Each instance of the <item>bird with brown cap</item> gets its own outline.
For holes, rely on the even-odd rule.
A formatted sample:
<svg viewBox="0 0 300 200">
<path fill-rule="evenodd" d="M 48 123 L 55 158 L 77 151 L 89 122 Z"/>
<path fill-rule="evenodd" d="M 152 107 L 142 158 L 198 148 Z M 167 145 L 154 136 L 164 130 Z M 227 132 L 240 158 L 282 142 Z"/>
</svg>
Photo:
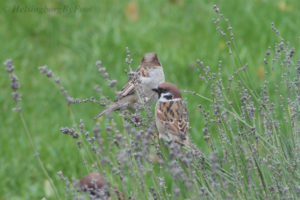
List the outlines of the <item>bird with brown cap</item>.
<svg viewBox="0 0 300 200">
<path fill-rule="evenodd" d="M 159 138 L 162 138 L 168 141 L 173 141 L 185 146 L 188 147 L 190 146 L 188 131 L 189 127 L 189 123 L 187 111 L 186 107 L 183 101 L 182 102 L 182 97 L 179 89 L 172 83 L 165 82 L 160 84 L 159 84 L 157 88 L 153 88 L 153 92 L 154 90 L 158 95 L 158 101 L 156 105 L 155 112 L 156 124 L 159 134 Z"/>
</svg>

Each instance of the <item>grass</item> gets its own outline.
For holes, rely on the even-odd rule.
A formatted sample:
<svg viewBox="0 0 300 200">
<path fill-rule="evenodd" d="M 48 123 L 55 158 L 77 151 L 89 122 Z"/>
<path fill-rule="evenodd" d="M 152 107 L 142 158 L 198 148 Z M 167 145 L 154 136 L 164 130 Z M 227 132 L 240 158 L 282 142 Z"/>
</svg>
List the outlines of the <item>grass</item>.
<svg viewBox="0 0 300 200">
<path fill-rule="evenodd" d="M 0 15 L 0 36 L 1 40 L 0 59 L 2 63 L 8 58 L 13 58 L 16 68 L 15 72 L 19 77 L 21 86 L 20 91 L 23 95 L 22 106 L 25 119 L 40 157 L 58 189 L 60 196 L 64 194 L 65 183 L 58 178 L 57 173 L 61 169 L 66 177 L 80 178 L 91 170 L 82 164 L 81 156 L 74 140 L 60 133 L 60 128 L 73 125 L 69 110 L 63 98 L 52 82 L 46 79 L 39 73 L 38 66 L 47 65 L 59 77 L 70 95 L 82 98 L 95 96 L 94 85 L 99 83 L 104 94 L 113 97 L 114 92 L 96 72 L 95 62 L 101 59 L 112 79 L 118 79 L 117 87 L 119 90 L 128 79 L 125 72 L 128 68 L 125 62 L 126 54 L 125 47 L 129 46 L 133 60 L 132 66 L 136 67 L 145 52 L 153 51 L 157 52 L 165 71 L 167 81 L 177 84 L 181 90 L 188 89 L 207 97 L 211 95 L 210 85 L 199 79 L 192 68 L 197 65 L 196 60 L 201 59 L 206 65 L 210 65 L 213 72 L 217 72 L 219 59 L 223 61 L 223 70 L 222 75 L 226 80 L 239 66 L 237 60 L 231 60 L 224 39 L 216 30 L 216 26 L 211 20 L 217 17 L 212 8 L 213 4 L 209 1 L 191 1 L 187 3 L 179 0 L 162 2 L 134 1 L 138 8 L 138 17 L 130 15 L 135 12 L 134 6 L 127 7 L 129 1 L 104 1 L 100 3 L 95 1 L 54 1 L 47 3 L 39 1 L 24 1 L 20 3 L 16 1 L 0 2 L 3 11 Z M 242 63 L 248 63 L 248 70 L 251 88 L 259 94 L 265 80 L 269 81 L 270 85 L 277 82 L 279 75 L 271 76 L 264 76 L 261 71 L 268 70 L 263 61 L 268 46 L 273 46 L 277 39 L 270 28 L 273 21 L 283 37 L 288 40 L 296 49 L 295 57 L 299 57 L 299 16 L 299 4 L 295 1 L 233 1 L 215 2 L 230 21 L 234 31 L 237 49 Z M 9 79 L 4 69 L 0 74 L 0 84 L 1 88 L 0 103 L 1 108 L 0 145 L 1 156 L 0 181 L 1 194 L 0 199 L 40 199 L 45 196 L 49 199 L 55 198 L 54 194 L 49 188 L 49 182 L 41 170 L 32 150 L 21 121 L 17 114 L 11 111 L 14 105 L 10 95 Z M 186 93 L 183 95 L 187 100 L 191 126 L 190 136 L 204 154 L 208 155 L 212 152 L 208 144 L 204 140 L 202 131 L 205 121 L 200 111 L 194 112 L 200 102 L 208 110 L 210 102 Z M 94 104 L 71 105 L 76 123 L 83 119 L 87 127 L 94 127 L 94 115 L 102 109 Z M 76 5 L 85 10 L 74 13 L 46 13 L 12 12 L 13 6 L 47 8 L 56 8 L 64 6 L 68 7 Z M 270 179 L 267 168 L 262 168 L 259 177 L 264 176 L 266 180 Z M 276 138 L 272 139 L 289 144 L 290 137 L 286 140 Z M 238 149 L 238 145 L 231 147 L 224 143 L 226 149 Z M 274 90 L 269 90 L 269 97 L 276 97 Z M 212 140 L 218 141 L 218 135 L 211 134 Z M 238 110 L 241 104 L 234 102 L 234 106 Z M 286 94 L 286 88 L 280 88 L 282 94 Z M 236 157 L 236 163 L 246 158 Z M 286 125 L 287 136 L 292 134 Z M 275 115 L 280 115 L 281 111 L 276 109 Z M 115 117 L 121 127 L 117 115 Z M 255 198 L 255 193 L 249 195 Z M 288 144 L 282 147 L 289 148 Z"/>
</svg>

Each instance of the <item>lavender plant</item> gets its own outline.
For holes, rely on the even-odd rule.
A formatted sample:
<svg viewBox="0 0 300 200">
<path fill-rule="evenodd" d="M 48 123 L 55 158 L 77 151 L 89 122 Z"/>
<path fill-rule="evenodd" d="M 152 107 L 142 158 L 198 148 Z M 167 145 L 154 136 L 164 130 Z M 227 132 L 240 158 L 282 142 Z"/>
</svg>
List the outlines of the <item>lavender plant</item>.
<svg viewBox="0 0 300 200">
<path fill-rule="evenodd" d="M 123 110 L 111 117 L 103 117 L 95 123 L 94 127 L 87 127 L 83 120 L 76 120 L 70 111 L 74 126 L 70 127 L 63 127 L 59 130 L 64 134 L 73 138 L 76 143 L 84 164 L 88 172 L 97 172 L 88 175 L 90 182 L 86 182 L 86 176 L 80 181 L 71 179 L 64 176 L 62 171 L 58 171 L 58 176 L 66 183 L 65 198 L 82 199 L 86 198 L 97 199 L 295 199 L 300 198 L 300 96 L 299 92 L 300 66 L 300 60 L 294 58 L 295 50 L 287 41 L 283 39 L 274 24 L 270 25 L 278 40 L 273 47 L 268 47 L 264 61 L 266 70 L 264 83 L 261 88 L 255 88 L 248 72 L 248 64 L 243 62 L 240 58 L 232 27 L 218 7 L 214 5 L 216 30 L 226 41 L 229 59 L 236 68 L 235 73 L 224 77 L 225 65 L 219 60 L 216 73 L 201 60 L 197 61 L 198 65 L 195 69 L 199 77 L 199 83 L 209 85 L 210 96 L 204 96 L 195 91 L 186 91 L 187 94 L 194 95 L 208 104 L 198 104 L 199 111 L 205 120 L 204 127 L 196 132 L 204 135 L 204 139 L 209 149 L 209 153 L 202 153 L 200 148 L 195 143 L 191 149 L 183 149 L 178 143 L 161 141 L 157 137 L 151 106 L 140 104 L 135 112 Z M 99 99 L 92 97 L 81 100 L 70 96 L 58 78 L 45 66 L 38 68 L 58 86 L 68 105 L 77 103 L 91 102 L 103 107 L 112 101 L 103 95 L 99 86 L 95 86 L 95 90 L 100 95 Z M 18 88 L 18 79 L 12 74 L 13 68 L 11 61 L 7 61 L 6 65 L 12 81 L 13 97 L 17 104 L 17 111 L 22 112 L 19 108 L 20 95 L 16 92 Z M 109 87 L 114 88 L 117 82 L 111 79 L 101 61 L 97 61 L 96 65 L 100 74 L 107 82 Z M 129 74 L 134 78 L 131 68 L 132 61 L 128 48 L 126 62 L 129 67 Z M 123 119 L 121 123 L 115 122 L 119 118 Z M 102 183 L 95 188 L 97 181 Z M 143 99 L 142 92 L 137 89 Z M 68 106 L 69 111 L 73 109 Z"/>
<path fill-rule="evenodd" d="M 5 67 L 6 65 L 6 70 L 9 74 L 11 85 L 10 83 L 11 88 L 13 91 L 11 95 L 14 101 L 16 106 L 13 110 L 13 111 L 17 111 L 20 119 L 24 128 L 26 134 L 29 142 L 29 144 L 34 154 L 34 155 L 37 159 L 42 171 L 50 183 L 51 187 L 55 194 L 57 199 L 60 199 L 60 197 L 55 186 L 51 177 L 50 177 L 45 165 L 41 159 L 32 138 L 32 135 L 24 118 L 21 106 L 22 96 L 18 91 L 20 87 L 19 80 L 15 73 L 14 74 L 15 67 L 13 63 L 12 59 L 9 59 L 4 62 Z"/>
<path fill-rule="evenodd" d="M 247 64 L 240 63 L 236 72 L 226 79 L 222 78 L 222 61 L 218 65 L 218 73 L 214 72 L 199 59 L 197 70 L 202 81 L 210 85 L 211 96 L 204 97 L 196 92 L 186 91 L 211 103 L 209 107 L 199 104 L 199 110 L 206 122 L 202 131 L 204 138 L 211 150 L 210 155 L 205 155 L 194 145 L 193 149 L 182 150 L 179 144 L 160 141 L 154 137 L 155 127 L 144 115 L 138 115 L 122 110 L 118 115 L 124 119 L 122 129 L 118 128 L 113 118 L 102 119 L 101 123 L 97 122 L 93 130 L 95 136 L 91 136 L 83 129 L 84 125 L 80 122 L 80 131 L 96 156 L 94 157 L 98 172 L 106 179 L 111 196 L 110 197 L 121 198 L 113 192 L 117 187 L 124 199 L 200 199 L 249 199 L 267 199 L 271 198 L 280 199 L 293 199 L 299 197 L 299 69 L 300 65 L 293 62 L 292 57 L 295 50 L 290 48 L 288 43 L 281 38 L 279 44 L 275 44 L 274 58 L 267 75 L 280 73 L 282 75 L 275 86 L 271 85 L 267 78 L 262 88 L 258 89 L 252 88 L 247 75 Z M 234 45 L 233 28 L 229 28 L 228 44 Z M 133 116 L 144 122 L 142 126 L 138 126 L 130 120 Z M 229 51 L 229 55 L 235 59 L 240 60 L 235 49 Z M 218 9 L 214 7 L 220 18 L 217 19 L 218 23 L 222 22 L 223 16 Z M 272 57 L 271 47 L 265 55 Z M 228 34 L 219 29 L 223 38 Z M 272 24 L 278 38 L 280 35 Z M 264 60 L 268 68 L 268 58 Z M 224 19 L 225 24 L 229 24 L 228 20 Z M 151 110 L 145 106 L 145 110 Z M 70 132 L 63 129 L 62 132 Z M 101 128 L 105 131 L 100 133 Z"/>
</svg>

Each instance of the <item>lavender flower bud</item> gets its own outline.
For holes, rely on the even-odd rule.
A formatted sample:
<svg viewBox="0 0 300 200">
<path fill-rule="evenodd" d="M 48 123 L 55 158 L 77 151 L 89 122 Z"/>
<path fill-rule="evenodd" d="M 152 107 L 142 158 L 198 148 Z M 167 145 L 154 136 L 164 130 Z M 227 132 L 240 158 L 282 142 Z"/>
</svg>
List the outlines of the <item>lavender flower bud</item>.
<svg viewBox="0 0 300 200">
<path fill-rule="evenodd" d="M 99 67 L 103 64 L 102 63 L 101 61 L 97 61 L 96 64 L 97 67 Z"/>
<path fill-rule="evenodd" d="M 51 70 L 49 70 L 46 74 L 46 75 L 48 78 L 52 78 L 53 76 L 53 74 Z"/>
<path fill-rule="evenodd" d="M 3 64 L 8 67 L 12 65 L 12 59 L 7 59 Z"/>
<path fill-rule="evenodd" d="M 114 87 L 116 86 L 117 81 L 116 80 L 112 80 L 109 85 L 109 86 L 113 88 Z"/>
<path fill-rule="evenodd" d="M 21 100 L 21 96 L 18 92 L 14 92 L 11 94 L 13 99 L 16 101 L 20 101 Z"/>
<path fill-rule="evenodd" d="M 10 66 L 7 66 L 6 70 L 8 73 L 12 73 L 14 70 L 15 69 L 13 65 L 8 65 Z"/>
<path fill-rule="evenodd" d="M 40 73 L 45 74 L 46 74 L 48 70 L 47 67 L 48 66 L 41 66 L 37 68 L 40 70 Z"/>
<path fill-rule="evenodd" d="M 104 67 L 102 67 L 97 70 L 101 73 L 104 73 L 106 70 L 106 68 Z"/>
</svg>

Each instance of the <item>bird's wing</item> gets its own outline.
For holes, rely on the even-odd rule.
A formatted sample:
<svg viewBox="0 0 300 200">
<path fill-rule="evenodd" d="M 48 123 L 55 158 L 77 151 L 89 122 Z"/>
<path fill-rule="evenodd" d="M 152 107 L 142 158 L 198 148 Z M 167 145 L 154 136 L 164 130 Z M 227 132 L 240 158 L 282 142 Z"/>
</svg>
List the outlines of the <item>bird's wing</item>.
<svg viewBox="0 0 300 200">
<path fill-rule="evenodd" d="M 189 124 L 187 112 L 186 107 L 182 101 L 178 101 L 160 102 L 159 108 L 157 114 L 157 116 L 167 131 L 168 136 L 177 142 L 183 144 L 188 144 L 189 140 L 188 135 Z"/>
<path fill-rule="evenodd" d="M 114 102 L 110 105 L 108 106 L 102 111 L 98 114 L 97 115 L 94 119 L 98 119 L 100 117 L 105 114 L 105 115 L 109 114 L 114 111 L 117 110 L 127 107 L 128 107 L 129 104 L 131 104 L 136 101 L 136 97 L 133 95 L 129 96 L 127 96 L 123 98 L 116 102 Z"/>
<path fill-rule="evenodd" d="M 125 97 L 126 96 L 130 95 L 135 93 L 135 87 L 134 82 L 133 80 L 129 80 L 126 84 L 121 90 L 118 95 L 117 99 L 114 101 L 117 101 Z M 139 66 L 137 70 L 136 69 L 136 73 L 137 73 L 139 77 L 149 77 L 149 73 L 147 69 L 145 67 Z"/>
<path fill-rule="evenodd" d="M 135 92 L 134 88 L 135 86 L 133 81 L 131 80 L 130 79 L 124 87 L 123 87 L 118 95 L 117 99 L 115 100 L 119 100 L 125 97 L 125 96 L 133 94 Z"/>
</svg>

